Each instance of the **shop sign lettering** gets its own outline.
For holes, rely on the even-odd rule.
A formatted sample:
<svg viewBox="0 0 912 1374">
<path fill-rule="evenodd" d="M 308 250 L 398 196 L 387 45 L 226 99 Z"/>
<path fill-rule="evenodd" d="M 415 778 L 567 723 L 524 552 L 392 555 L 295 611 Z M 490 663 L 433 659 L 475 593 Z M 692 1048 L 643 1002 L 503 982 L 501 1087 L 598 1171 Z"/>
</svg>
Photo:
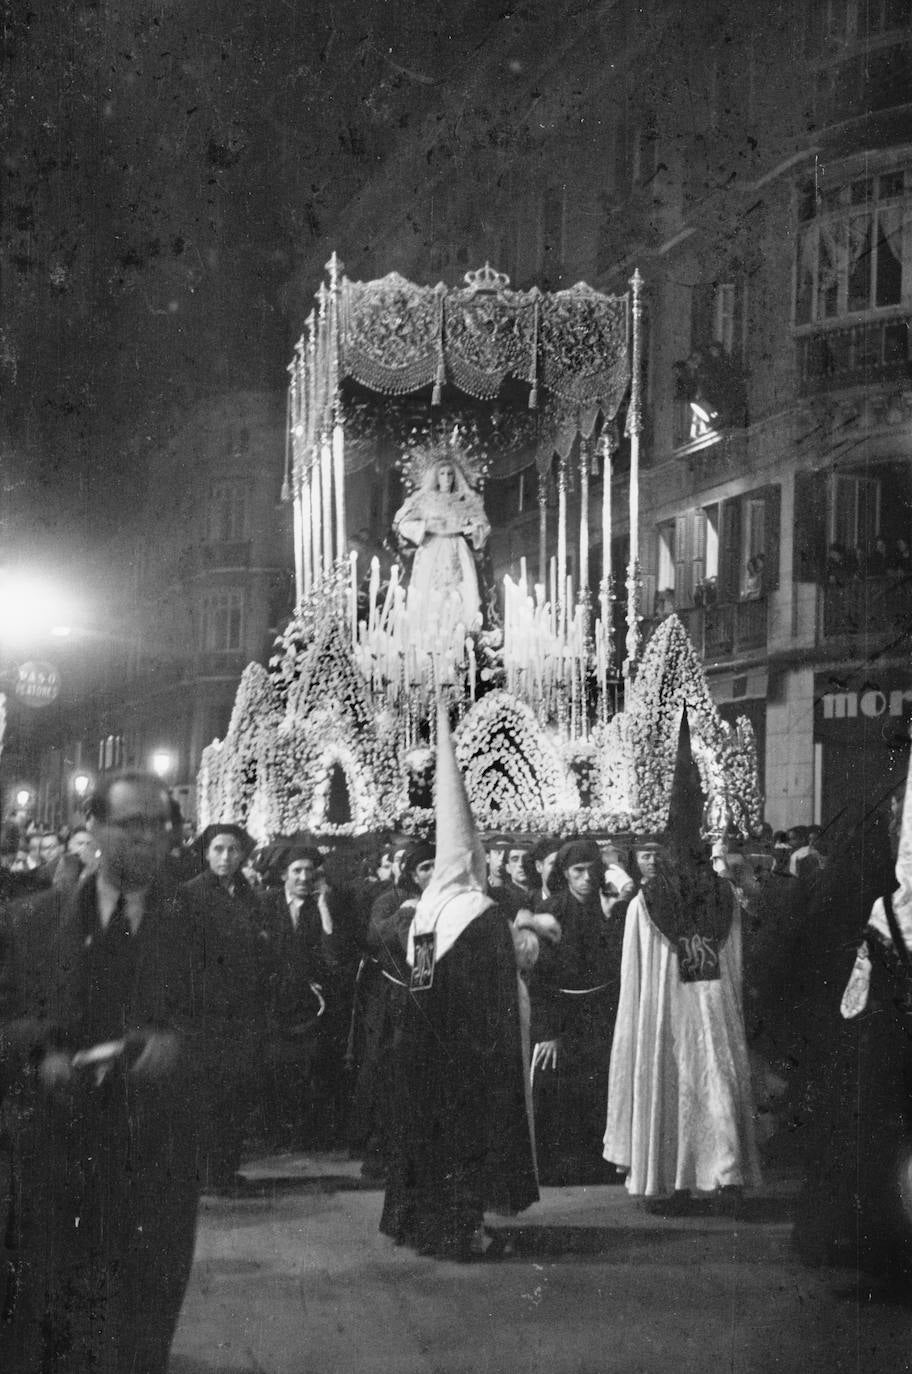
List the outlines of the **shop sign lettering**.
<svg viewBox="0 0 912 1374">
<path fill-rule="evenodd" d="M 912 705 L 912 689 L 897 689 L 886 692 L 870 687 L 862 692 L 825 692 L 820 699 L 823 719 L 828 721 L 851 720 L 862 718 L 874 719 L 886 715 L 901 718 Z"/>
<path fill-rule="evenodd" d="M 49 662 L 30 660 L 18 666 L 13 690 L 16 697 L 25 705 L 36 708 L 44 707 L 53 703 L 59 695 L 61 687 L 60 675 L 57 667 Z"/>
</svg>

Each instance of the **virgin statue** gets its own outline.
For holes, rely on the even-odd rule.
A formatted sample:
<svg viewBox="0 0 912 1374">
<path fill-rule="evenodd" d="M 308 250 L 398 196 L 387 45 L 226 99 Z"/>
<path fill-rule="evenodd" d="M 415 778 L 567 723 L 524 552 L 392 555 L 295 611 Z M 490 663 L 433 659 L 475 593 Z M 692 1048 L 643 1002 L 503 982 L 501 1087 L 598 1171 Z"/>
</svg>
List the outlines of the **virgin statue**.
<svg viewBox="0 0 912 1374">
<path fill-rule="evenodd" d="M 489 536 L 490 528 L 479 493 L 472 487 L 458 458 L 445 456 L 430 464 L 418 485 L 393 517 L 393 531 L 400 548 L 407 553 L 410 548 L 414 550 L 407 602 L 410 620 L 424 640 L 450 634 L 459 623 L 469 630 L 480 628 L 482 615 L 478 576 L 473 552 L 482 550 Z"/>
</svg>

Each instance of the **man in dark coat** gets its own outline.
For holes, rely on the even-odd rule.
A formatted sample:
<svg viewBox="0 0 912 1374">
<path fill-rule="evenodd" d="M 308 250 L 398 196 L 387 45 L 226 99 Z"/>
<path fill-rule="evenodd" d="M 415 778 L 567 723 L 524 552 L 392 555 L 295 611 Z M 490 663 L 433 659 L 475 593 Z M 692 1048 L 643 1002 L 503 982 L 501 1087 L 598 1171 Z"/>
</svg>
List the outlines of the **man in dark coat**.
<svg viewBox="0 0 912 1374">
<path fill-rule="evenodd" d="M 326 881 L 322 854 L 313 846 L 292 841 L 274 857 L 283 884 L 261 898 L 256 936 L 267 1025 L 267 1130 L 277 1135 L 279 1144 L 300 1148 L 333 1140 L 338 1123 L 333 1118 L 342 1063 L 333 1020 L 334 1005 L 341 1001 L 338 979 L 344 952 L 344 915 L 338 897 Z"/>
<path fill-rule="evenodd" d="M 365 959 L 359 984 L 358 1013 L 361 1029 L 361 1054 L 350 1122 L 350 1143 L 364 1152 L 362 1172 L 366 1178 L 384 1175 L 389 1148 L 389 1119 L 393 1088 L 391 1056 L 407 999 L 408 971 L 406 956 L 408 931 L 420 894 L 427 887 L 434 869 L 434 846 L 426 841 L 414 843 L 406 856 L 396 891 L 408 894 L 393 911 L 384 894 L 375 902 L 365 937 Z"/>
<path fill-rule="evenodd" d="M 219 1065 L 206 1086 L 209 1127 L 203 1179 L 204 1191 L 235 1193 L 245 1185 L 239 1174 L 243 1144 L 256 1085 L 258 1058 L 264 1031 L 263 1017 L 258 1004 L 258 982 L 255 958 L 255 933 L 258 910 L 256 896 L 240 868 L 253 848 L 253 840 L 244 828 L 228 821 L 207 826 L 196 842 L 207 867 L 182 887 L 188 898 L 202 911 L 213 939 L 219 941 L 215 957 L 230 994 L 232 1007 L 245 1032 L 237 1055 Z"/>
<path fill-rule="evenodd" d="M 532 1056 L 537 1148 L 541 1182 L 555 1185 L 612 1181 L 615 1172 L 600 1158 L 610 1051 L 619 990 L 625 910 L 635 888 L 630 881 L 622 892 L 605 882 L 605 870 L 595 840 L 575 840 L 561 847 L 556 863 L 566 885 L 541 908 L 555 917 L 560 927 L 560 942 L 542 942 L 540 956 L 530 978 Z"/>
<path fill-rule="evenodd" d="M 100 852 L 99 869 L 71 893 L 55 889 L 36 896 L 15 922 L 0 1051 L 13 1105 L 16 1209 L 8 1228 L 13 1262 L 0 1330 L 0 1368 L 25 1371 L 163 1374 L 193 1258 L 199 1187 L 200 1087 L 219 1058 L 231 1054 L 229 1007 L 208 955 L 205 923 L 169 884 L 165 873 L 171 823 L 168 793 L 154 775 L 127 773 L 107 778 L 93 800 L 90 824 Z"/>
<path fill-rule="evenodd" d="M 503 887 L 495 894 L 499 903 L 510 919 L 514 919 L 520 910 L 531 910 L 535 899 L 535 872 L 532 859 L 533 841 L 521 838 L 513 838 L 506 851 L 505 864 L 505 877 Z"/>
<path fill-rule="evenodd" d="M 464 1261 L 493 1251 L 482 1226 L 485 1209 L 514 1214 L 538 1199 L 526 1098 L 516 957 L 509 923 L 486 891 L 484 852 L 476 835 L 451 740 L 445 707 L 440 707 L 438 723 L 437 844 L 433 877 L 420 898 L 408 937 L 409 992 L 396 1052 L 393 1142 L 380 1230 L 423 1254 Z"/>
</svg>

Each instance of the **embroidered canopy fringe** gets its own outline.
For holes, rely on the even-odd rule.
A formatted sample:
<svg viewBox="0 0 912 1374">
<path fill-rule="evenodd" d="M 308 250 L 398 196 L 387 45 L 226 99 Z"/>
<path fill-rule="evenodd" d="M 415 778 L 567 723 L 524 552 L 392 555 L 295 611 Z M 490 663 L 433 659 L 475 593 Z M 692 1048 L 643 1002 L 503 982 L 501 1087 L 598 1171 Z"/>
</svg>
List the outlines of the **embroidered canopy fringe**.
<svg viewBox="0 0 912 1374">
<path fill-rule="evenodd" d="M 445 383 L 478 400 L 493 400 L 509 378 L 529 385 L 529 407 L 538 408 L 540 388 L 548 399 L 538 454 L 542 467 L 554 452 L 568 453 L 577 435 L 589 436 L 599 415 L 607 422 L 615 417 L 630 380 L 629 296 L 607 296 L 582 283 L 556 293 L 510 290 L 507 277 L 488 267 L 466 275 L 466 287 L 421 286 L 394 272 L 374 281 L 354 282 L 341 275 L 341 266 L 334 254 L 329 264 L 331 285 L 322 287 L 291 367 L 291 435 L 297 484 L 314 466 L 331 427 L 341 422 L 340 384 L 349 379 L 379 394 L 401 396 L 432 385 L 437 402 Z M 361 467 L 360 455 L 345 455 L 345 467 Z"/>
</svg>

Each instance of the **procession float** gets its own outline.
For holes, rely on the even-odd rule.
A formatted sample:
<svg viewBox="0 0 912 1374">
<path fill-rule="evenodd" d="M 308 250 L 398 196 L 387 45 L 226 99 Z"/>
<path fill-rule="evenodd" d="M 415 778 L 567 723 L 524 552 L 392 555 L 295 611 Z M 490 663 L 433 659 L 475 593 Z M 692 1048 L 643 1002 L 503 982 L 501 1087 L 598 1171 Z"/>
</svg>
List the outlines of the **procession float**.
<svg viewBox="0 0 912 1374">
<path fill-rule="evenodd" d="M 290 366 L 285 497 L 293 511 L 296 607 L 267 668 L 251 663 L 242 676 L 226 736 L 204 750 L 198 784 L 199 821 L 240 820 L 259 841 L 299 831 L 326 838 L 427 830 L 432 821 L 435 703 L 441 695 L 450 703 L 457 754 L 478 825 L 498 831 L 563 834 L 661 828 L 667 811 L 681 707 L 686 705 L 707 801 L 704 830 L 749 832 L 761 818 L 755 745 L 749 721 L 724 722 L 712 700 L 698 657 L 674 614 L 663 620 L 643 648 L 638 537 L 642 283 L 636 272 L 623 296 L 604 295 L 583 283 L 559 292 L 516 291 L 490 266 L 466 274 L 462 288 L 415 285 L 394 273 L 371 283 L 350 281 L 334 256 Z M 538 556 L 534 571 L 523 557 L 495 589 L 490 574 L 486 481 L 531 469 L 537 474 Z M 612 562 L 614 463 L 622 447 L 627 478 L 629 538 L 623 595 L 619 599 Z M 385 545 L 372 555 L 363 500 L 381 483 L 398 494 Z M 568 492 L 572 483 L 578 496 L 579 529 L 568 528 Z M 590 585 L 590 553 L 601 531 L 598 581 Z M 617 609 L 626 611 L 626 636 L 616 634 Z"/>
</svg>

